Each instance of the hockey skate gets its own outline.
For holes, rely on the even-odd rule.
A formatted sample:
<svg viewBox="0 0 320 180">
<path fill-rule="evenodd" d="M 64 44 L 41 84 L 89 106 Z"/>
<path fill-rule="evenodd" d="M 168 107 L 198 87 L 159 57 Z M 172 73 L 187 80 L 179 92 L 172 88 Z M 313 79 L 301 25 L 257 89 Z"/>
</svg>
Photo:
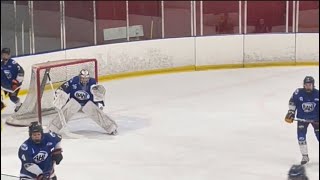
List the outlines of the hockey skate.
<svg viewBox="0 0 320 180">
<path fill-rule="evenodd" d="M 308 163 L 309 162 L 309 158 L 308 155 L 303 155 L 301 162 L 301 165 L 304 165 Z"/>
<path fill-rule="evenodd" d="M 109 133 L 109 135 L 117 135 L 118 134 L 117 130 L 112 131 L 114 132 Z"/>
<path fill-rule="evenodd" d="M 1 100 L 1 112 L 6 106 Z"/>
</svg>

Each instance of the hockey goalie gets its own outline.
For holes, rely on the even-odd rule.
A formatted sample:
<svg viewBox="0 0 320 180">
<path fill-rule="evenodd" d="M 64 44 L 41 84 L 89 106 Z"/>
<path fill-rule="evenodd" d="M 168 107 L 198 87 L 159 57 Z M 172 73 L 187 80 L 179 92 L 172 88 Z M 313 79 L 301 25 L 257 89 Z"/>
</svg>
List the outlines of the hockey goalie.
<svg viewBox="0 0 320 180">
<path fill-rule="evenodd" d="M 112 135 L 117 135 L 117 124 L 103 112 L 104 104 L 105 90 L 104 86 L 97 84 L 95 79 L 89 76 L 89 70 L 82 69 L 79 75 L 72 78 L 61 85 L 55 92 L 55 98 L 53 103 L 58 113 L 55 117 L 49 124 L 48 129 L 54 132 L 64 134 L 60 131 L 66 127 L 67 122 L 72 118 L 72 116 L 79 112 L 83 113 L 87 115 L 95 122 L 105 130 L 107 134 Z"/>
</svg>

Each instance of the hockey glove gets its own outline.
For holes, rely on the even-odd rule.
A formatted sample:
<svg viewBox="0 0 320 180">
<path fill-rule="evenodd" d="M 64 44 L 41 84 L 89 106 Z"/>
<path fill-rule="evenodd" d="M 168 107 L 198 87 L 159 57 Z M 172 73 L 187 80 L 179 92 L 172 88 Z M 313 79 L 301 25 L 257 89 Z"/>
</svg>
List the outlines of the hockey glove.
<svg viewBox="0 0 320 180">
<path fill-rule="evenodd" d="M 46 175 L 42 174 L 38 176 L 37 179 L 38 180 L 50 180 L 50 175 Z"/>
<path fill-rule="evenodd" d="M 286 115 L 285 120 L 287 123 L 293 123 L 294 118 L 295 116 L 295 112 L 291 110 L 290 109 Z"/>
<path fill-rule="evenodd" d="M 59 164 L 63 158 L 62 153 L 62 149 L 55 149 L 52 153 L 52 160 L 56 162 L 57 165 L 59 165 Z"/>
<path fill-rule="evenodd" d="M 19 82 L 17 80 L 13 79 L 12 82 L 12 86 L 11 87 L 14 92 L 19 86 Z"/>
</svg>

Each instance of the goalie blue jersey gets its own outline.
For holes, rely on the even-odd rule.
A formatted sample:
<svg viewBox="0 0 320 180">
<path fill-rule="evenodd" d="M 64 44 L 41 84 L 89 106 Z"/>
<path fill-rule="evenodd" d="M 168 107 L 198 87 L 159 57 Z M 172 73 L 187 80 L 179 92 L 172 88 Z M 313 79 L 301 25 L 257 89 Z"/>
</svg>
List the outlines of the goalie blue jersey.
<svg viewBox="0 0 320 180">
<path fill-rule="evenodd" d="M 12 81 L 17 79 L 18 75 L 23 77 L 24 75 L 24 71 L 22 67 L 14 60 L 13 59 L 9 59 L 6 64 L 5 64 L 3 60 L 1 62 L 1 86 L 7 89 L 11 89 L 12 83 Z"/>
<path fill-rule="evenodd" d="M 293 102 L 296 107 L 296 117 L 298 118 L 310 120 L 319 121 L 319 90 L 315 89 L 310 93 L 308 93 L 302 88 L 298 88 L 293 94 L 290 100 L 290 102 Z"/>
<path fill-rule="evenodd" d="M 22 162 L 21 166 L 20 175 L 22 177 L 35 178 L 38 176 L 37 175 L 27 170 L 27 169 L 32 163 L 38 165 L 39 167 L 43 172 L 43 174 L 52 174 L 54 170 L 54 163 L 52 159 L 52 153 L 56 146 L 61 140 L 61 136 L 53 132 L 49 132 L 51 133 L 43 133 L 42 136 L 41 142 L 38 144 L 34 143 L 31 138 L 28 139 L 20 146 L 18 154 L 19 158 Z"/>
<path fill-rule="evenodd" d="M 93 96 L 90 90 L 91 86 L 96 84 L 96 80 L 94 78 L 90 78 L 87 84 L 86 85 L 82 85 L 80 82 L 80 77 L 78 76 L 76 76 L 74 77 L 60 86 L 59 89 L 63 90 L 64 91 L 68 94 L 70 94 L 70 98 L 73 98 L 83 106 L 89 101 L 95 102 L 93 100 Z"/>
</svg>

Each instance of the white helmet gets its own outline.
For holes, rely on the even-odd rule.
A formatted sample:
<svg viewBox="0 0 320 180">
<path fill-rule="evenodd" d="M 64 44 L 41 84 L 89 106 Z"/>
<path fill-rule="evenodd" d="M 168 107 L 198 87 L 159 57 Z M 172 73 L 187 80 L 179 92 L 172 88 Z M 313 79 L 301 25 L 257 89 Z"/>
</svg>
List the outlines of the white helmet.
<svg viewBox="0 0 320 180">
<path fill-rule="evenodd" d="M 90 78 L 89 71 L 85 69 L 82 69 L 80 72 L 79 76 L 80 78 L 80 83 L 85 85 L 86 84 L 88 83 Z"/>
</svg>

